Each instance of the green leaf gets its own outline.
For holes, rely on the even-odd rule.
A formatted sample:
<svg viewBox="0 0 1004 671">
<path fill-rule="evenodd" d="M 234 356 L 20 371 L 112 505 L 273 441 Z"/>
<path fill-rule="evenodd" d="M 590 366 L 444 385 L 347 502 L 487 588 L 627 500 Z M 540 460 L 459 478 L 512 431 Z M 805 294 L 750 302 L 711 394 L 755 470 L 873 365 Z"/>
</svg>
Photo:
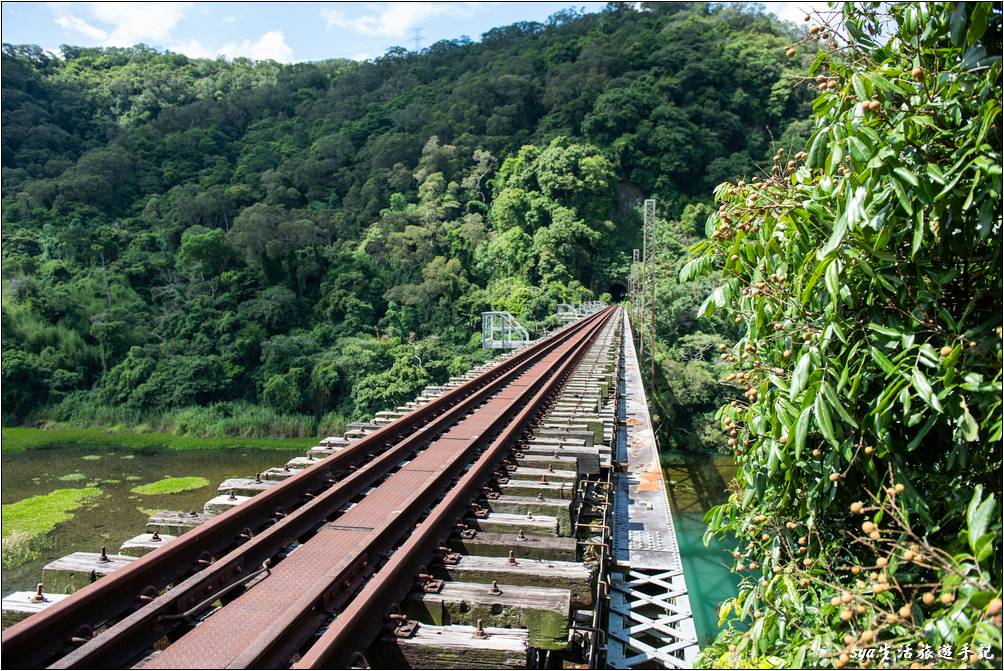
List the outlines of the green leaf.
<svg viewBox="0 0 1004 671">
<path fill-rule="evenodd" d="M 866 164 L 872 155 L 872 150 L 858 136 L 852 136 L 848 138 L 848 143 L 852 159 L 859 164 Z"/>
<path fill-rule="evenodd" d="M 993 549 L 994 541 L 997 537 L 996 533 L 991 532 L 979 537 L 973 546 L 973 553 L 977 562 L 981 562 L 991 555 Z"/>
<path fill-rule="evenodd" d="M 834 390 L 824 379 L 820 384 L 820 388 L 829 404 L 835 409 L 840 417 L 847 423 L 858 429 L 858 424 L 851 416 L 843 406 Z"/>
<path fill-rule="evenodd" d="M 938 417 L 936 416 L 931 416 L 920 430 L 919 429 L 911 440 L 907 445 L 907 451 L 913 451 L 918 447 L 923 439 L 937 423 Z"/>
<path fill-rule="evenodd" d="M 870 353 L 872 357 L 885 372 L 890 376 L 895 374 L 897 370 L 894 364 L 883 354 L 876 348 L 873 345 L 870 349 Z"/>
<path fill-rule="evenodd" d="M 986 533 L 988 526 L 993 518 L 994 510 L 996 506 L 995 497 L 992 492 L 986 500 L 982 500 L 982 485 L 976 485 L 972 498 L 967 508 L 967 530 L 970 547 L 975 551 L 976 547 L 976 541 Z"/>
<path fill-rule="evenodd" d="M 923 236 L 925 221 L 923 209 L 918 209 L 914 215 L 914 227 L 911 245 L 911 258 L 914 258 L 920 249 L 923 240 Z"/>
<path fill-rule="evenodd" d="M 852 87 L 857 98 L 863 100 L 871 99 L 871 89 L 872 85 L 870 81 L 863 77 L 858 73 L 852 74 L 851 81 Z"/>
<path fill-rule="evenodd" d="M 939 400 L 935 394 L 932 387 L 923 373 L 919 368 L 914 367 L 912 375 L 912 385 L 922 400 L 935 410 L 942 413 L 942 407 Z"/>
<path fill-rule="evenodd" d="M 894 176 L 891 181 L 892 188 L 902 208 L 907 214 L 912 216 L 914 212 L 913 206 L 905 188 L 899 179 Z"/>
<path fill-rule="evenodd" d="M 711 315 L 714 311 L 715 305 L 714 306 L 713 295 L 709 294 L 703 302 L 696 312 L 697 317 L 706 317 Z"/>
<path fill-rule="evenodd" d="M 827 267 L 824 278 L 825 285 L 829 294 L 834 302 L 838 301 L 839 293 L 839 268 L 837 262 L 831 262 Z"/>
<path fill-rule="evenodd" d="M 967 3 L 959 2 L 950 15 L 949 23 L 951 39 L 956 46 L 961 46 L 963 43 L 963 39 L 966 33 L 966 23 Z"/>
<path fill-rule="evenodd" d="M 838 447 L 839 443 L 836 439 L 834 432 L 831 418 L 827 404 L 822 393 L 817 393 L 813 406 L 816 423 L 822 434 L 833 447 Z"/>
<path fill-rule="evenodd" d="M 809 374 L 809 370 L 811 363 L 811 355 L 807 352 L 802 354 L 798 361 L 794 372 L 792 378 L 791 386 L 789 390 L 789 399 L 794 400 L 804 388 Z"/>
<path fill-rule="evenodd" d="M 992 5 L 989 3 L 977 2 L 973 4 L 973 8 L 969 18 L 969 26 L 966 35 L 966 42 L 971 45 L 976 43 L 984 34 L 988 26 L 990 9 Z"/>
<path fill-rule="evenodd" d="M 795 432 L 795 455 L 796 459 L 800 459 L 802 451 L 804 449 L 812 413 L 812 406 L 806 406 L 801 412 L 796 423 Z"/>
<path fill-rule="evenodd" d="M 902 167 L 896 167 L 892 171 L 904 181 L 908 183 L 915 188 L 919 186 L 918 178 L 910 171 Z"/>
<path fill-rule="evenodd" d="M 712 265 L 712 258 L 709 254 L 692 259 L 685 264 L 679 273 L 679 280 L 681 283 L 689 281 L 698 276 L 706 274 Z"/>
<path fill-rule="evenodd" d="M 894 338 L 898 339 L 902 337 L 903 334 L 899 331 L 895 329 L 874 323 L 868 323 L 867 325 L 869 329 L 879 334 L 890 338 Z"/>
<path fill-rule="evenodd" d="M 822 166 L 825 160 L 826 149 L 829 135 L 829 128 L 825 127 L 818 130 L 812 141 L 807 162 L 808 167 L 813 168 L 817 168 Z"/>
<path fill-rule="evenodd" d="M 821 260 L 836 250 L 842 241 L 848 227 L 848 220 L 845 214 L 842 213 L 837 219 L 828 241 L 817 253 L 817 258 Z"/>
<path fill-rule="evenodd" d="M 979 436 L 979 427 L 977 422 L 970 412 L 964 399 L 960 399 L 960 404 L 964 413 L 959 418 L 959 425 L 964 439 L 968 442 L 972 442 L 977 440 Z"/>
<path fill-rule="evenodd" d="M 905 418 L 909 417 L 912 405 L 912 396 L 909 392 L 909 388 L 905 387 L 899 392 L 899 400 L 903 407 L 903 417 Z"/>
</svg>

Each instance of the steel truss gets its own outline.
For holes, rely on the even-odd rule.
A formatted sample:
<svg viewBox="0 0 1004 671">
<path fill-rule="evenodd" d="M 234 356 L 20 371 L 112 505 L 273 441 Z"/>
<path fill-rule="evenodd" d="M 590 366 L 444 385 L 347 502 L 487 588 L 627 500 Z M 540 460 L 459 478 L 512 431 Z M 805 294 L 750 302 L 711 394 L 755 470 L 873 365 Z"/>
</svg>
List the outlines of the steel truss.
<svg viewBox="0 0 1004 671">
<path fill-rule="evenodd" d="M 609 623 L 608 664 L 611 668 L 636 668 L 656 662 L 666 668 L 691 669 L 698 653 L 698 641 L 682 569 L 664 571 L 630 569 L 625 573 L 616 571 L 611 574 Z"/>
</svg>

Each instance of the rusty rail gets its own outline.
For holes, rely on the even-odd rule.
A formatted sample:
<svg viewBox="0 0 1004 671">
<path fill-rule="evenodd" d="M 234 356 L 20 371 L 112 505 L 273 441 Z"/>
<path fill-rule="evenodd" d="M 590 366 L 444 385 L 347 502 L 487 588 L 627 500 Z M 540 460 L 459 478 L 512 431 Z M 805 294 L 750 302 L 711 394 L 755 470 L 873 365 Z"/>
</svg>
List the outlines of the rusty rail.
<svg viewBox="0 0 1004 671">
<path fill-rule="evenodd" d="M 26 667 L 54 666 L 59 668 L 123 665 L 179 624 L 178 614 L 189 612 L 197 605 L 212 603 L 207 597 L 224 591 L 291 543 L 303 539 L 346 504 L 433 440 L 435 436 L 568 340 L 584 341 L 575 333 L 594 332 L 609 316 L 609 312 L 562 329 L 513 358 L 378 430 L 341 451 L 212 520 L 114 574 L 4 632 L 3 653 Z M 322 607 L 313 610 L 327 613 L 346 602 L 349 596 L 329 593 L 316 595 Z M 387 538 L 399 536 L 415 516 L 404 515 L 388 524 Z M 289 644 L 277 649 L 272 644 L 250 663 L 260 664 L 263 659 L 280 659 L 290 648 Z M 358 562 L 351 567 L 355 574 L 351 583 L 357 587 L 372 571 L 359 573 Z M 109 628 L 90 640 L 79 635 L 81 630 L 93 631 L 106 624 Z M 371 551 L 385 553 L 394 542 L 385 540 L 372 546 Z M 313 617 L 294 628 L 301 630 L 321 624 Z M 435 497 L 430 492 L 416 509 L 428 506 Z M 451 478 L 439 478 L 436 496 Z M 150 595 L 167 588 L 166 592 L 150 600 Z M 340 482 L 335 478 L 348 472 Z"/>
<path fill-rule="evenodd" d="M 533 396 L 475 463 L 446 498 L 437 505 L 429 515 L 343 612 L 339 614 L 318 639 L 293 667 L 297 669 L 314 668 L 347 668 L 356 654 L 365 649 L 386 625 L 380 617 L 380 608 L 403 599 L 414 585 L 414 575 L 430 558 L 462 517 L 484 482 L 488 480 L 507 455 L 519 435 L 526 430 L 561 386 L 590 345 L 593 339 L 614 313 L 606 309 L 578 342 L 556 372 Z"/>
</svg>

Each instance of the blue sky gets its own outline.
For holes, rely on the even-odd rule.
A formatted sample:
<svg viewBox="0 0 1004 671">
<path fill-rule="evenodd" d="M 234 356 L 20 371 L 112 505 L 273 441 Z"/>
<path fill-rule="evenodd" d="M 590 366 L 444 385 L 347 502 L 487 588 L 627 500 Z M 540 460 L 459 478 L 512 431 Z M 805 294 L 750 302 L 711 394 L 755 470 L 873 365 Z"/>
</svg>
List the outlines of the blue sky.
<svg viewBox="0 0 1004 671">
<path fill-rule="evenodd" d="M 130 46 L 140 43 L 197 57 L 245 57 L 293 62 L 340 58 L 366 59 L 379 56 L 392 46 L 414 47 L 415 31 L 419 30 L 420 46 L 427 46 L 439 40 L 468 36 L 474 39 L 494 27 L 521 21 L 542 21 L 562 8 L 575 7 L 590 11 L 601 11 L 605 2 L 368 2 L 356 3 L 258 2 L 4 2 L 2 6 L 2 37 L 4 42 L 36 44 L 54 53 L 62 43 L 78 46 Z M 795 3 L 767 2 L 768 9 L 786 18 L 800 21 L 806 7 L 823 3 Z"/>
</svg>

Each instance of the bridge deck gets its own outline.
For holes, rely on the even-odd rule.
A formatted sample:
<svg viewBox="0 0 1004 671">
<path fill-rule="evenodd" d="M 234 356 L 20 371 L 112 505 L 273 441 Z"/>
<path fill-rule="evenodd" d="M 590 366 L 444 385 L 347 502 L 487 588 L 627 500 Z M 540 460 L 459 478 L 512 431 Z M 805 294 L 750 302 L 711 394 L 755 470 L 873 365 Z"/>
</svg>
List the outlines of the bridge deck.
<svg viewBox="0 0 1004 671">
<path fill-rule="evenodd" d="M 652 661 L 666 668 L 690 668 L 697 653 L 697 638 L 664 477 L 629 320 L 625 317 L 623 336 L 623 376 L 619 382 L 620 401 L 619 414 L 625 421 L 618 429 L 616 442 L 617 460 L 627 470 L 616 473 L 612 552 L 617 568 L 612 575 L 609 632 L 608 665 L 613 668 L 651 667 Z"/>
</svg>

